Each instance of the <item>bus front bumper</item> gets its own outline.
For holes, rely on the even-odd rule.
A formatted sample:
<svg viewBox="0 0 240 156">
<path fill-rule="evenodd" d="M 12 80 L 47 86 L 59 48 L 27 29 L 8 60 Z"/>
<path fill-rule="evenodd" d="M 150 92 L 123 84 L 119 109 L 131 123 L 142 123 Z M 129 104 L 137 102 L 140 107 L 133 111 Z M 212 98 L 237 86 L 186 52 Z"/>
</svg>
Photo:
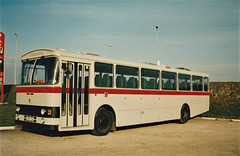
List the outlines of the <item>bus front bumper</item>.
<svg viewBox="0 0 240 156">
<path fill-rule="evenodd" d="M 54 131 L 54 130 L 58 130 L 59 122 L 60 118 L 50 118 L 34 116 L 18 114 L 16 114 L 15 123 L 23 126 L 23 128 L 29 129 L 33 129 L 41 131 L 49 130 Z"/>
</svg>

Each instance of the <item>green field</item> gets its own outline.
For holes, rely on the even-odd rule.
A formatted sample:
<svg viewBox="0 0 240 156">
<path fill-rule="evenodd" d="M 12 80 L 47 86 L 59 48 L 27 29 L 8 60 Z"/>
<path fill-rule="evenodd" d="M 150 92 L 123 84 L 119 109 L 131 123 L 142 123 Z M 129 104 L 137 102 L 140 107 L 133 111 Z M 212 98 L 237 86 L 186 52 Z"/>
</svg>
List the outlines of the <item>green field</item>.
<svg viewBox="0 0 240 156">
<path fill-rule="evenodd" d="M 4 102 L 7 102 L 7 104 L 0 104 L 0 126 L 11 126 L 15 125 L 15 116 L 16 104 L 15 106 L 16 100 L 16 87 L 13 85 L 5 85 L 4 88 Z"/>
<path fill-rule="evenodd" d="M 240 119 L 240 82 L 212 82 L 210 86 L 211 90 L 210 91 L 210 111 L 201 115 L 201 116 L 206 117 L 228 118 L 236 119 Z M 15 125 L 15 112 L 16 104 L 15 106 L 16 100 L 16 87 L 13 85 L 5 85 L 4 90 L 5 88 L 4 101 L 5 102 L 9 103 L 7 104 L 1 104 L 0 107 L 0 127 L 3 126 L 11 126 Z"/>
</svg>

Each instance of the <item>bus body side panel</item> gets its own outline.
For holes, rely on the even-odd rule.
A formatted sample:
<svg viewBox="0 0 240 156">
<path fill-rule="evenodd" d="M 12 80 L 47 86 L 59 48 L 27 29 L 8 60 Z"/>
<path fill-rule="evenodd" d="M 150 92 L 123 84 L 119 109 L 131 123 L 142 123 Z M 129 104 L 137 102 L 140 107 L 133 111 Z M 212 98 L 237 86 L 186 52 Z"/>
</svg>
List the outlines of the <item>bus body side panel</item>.
<svg viewBox="0 0 240 156">
<path fill-rule="evenodd" d="M 95 107 L 95 112 L 102 104 L 108 104 L 113 107 L 116 114 L 116 124 L 119 128 L 119 126 L 123 126 L 139 124 L 155 122 L 164 121 L 169 120 L 180 119 L 180 114 L 181 108 L 183 104 L 188 104 L 190 108 L 191 116 L 192 117 L 209 110 L 209 96 L 196 96 L 188 95 L 190 96 L 174 95 L 138 95 L 120 94 L 122 95 L 116 94 L 108 94 L 108 97 L 105 97 L 104 94 L 94 94 L 92 101 Z"/>
<path fill-rule="evenodd" d="M 188 103 L 188 104 L 190 108 L 190 117 L 194 117 L 205 112 L 209 111 L 209 96 L 192 96 L 191 99 L 192 97 L 191 103 Z"/>
</svg>

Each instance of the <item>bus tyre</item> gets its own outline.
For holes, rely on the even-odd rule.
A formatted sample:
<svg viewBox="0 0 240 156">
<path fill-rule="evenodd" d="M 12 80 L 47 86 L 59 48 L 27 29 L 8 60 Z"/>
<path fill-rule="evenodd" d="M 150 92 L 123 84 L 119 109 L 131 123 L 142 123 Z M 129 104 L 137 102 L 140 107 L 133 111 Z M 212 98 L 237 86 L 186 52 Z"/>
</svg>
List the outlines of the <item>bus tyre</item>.
<svg viewBox="0 0 240 156">
<path fill-rule="evenodd" d="M 113 121 L 112 112 L 111 112 L 108 110 L 104 108 L 100 108 L 97 112 L 95 118 L 94 128 L 93 133 L 94 134 L 98 136 L 102 136 L 107 135 L 110 131 L 112 127 Z"/>
<path fill-rule="evenodd" d="M 182 109 L 181 110 L 181 117 L 179 122 L 182 124 L 186 123 L 186 121 L 187 123 L 190 118 L 190 113 L 189 109 L 187 105 L 183 105 Z"/>
</svg>

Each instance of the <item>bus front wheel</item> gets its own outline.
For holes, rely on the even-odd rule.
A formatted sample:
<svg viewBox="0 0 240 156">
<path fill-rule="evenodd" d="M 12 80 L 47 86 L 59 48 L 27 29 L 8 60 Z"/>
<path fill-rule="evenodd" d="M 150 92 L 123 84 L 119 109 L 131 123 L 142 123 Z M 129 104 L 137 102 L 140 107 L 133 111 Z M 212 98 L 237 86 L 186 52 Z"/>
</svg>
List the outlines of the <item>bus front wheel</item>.
<svg viewBox="0 0 240 156">
<path fill-rule="evenodd" d="M 95 118 L 94 128 L 93 133 L 94 134 L 98 136 L 102 136 L 107 135 L 110 131 L 112 127 L 113 121 L 111 120 L 113 120 L 112 116 L 112 112 L 107 109 L 103 108 L 100 108 L 97 112 Z"/>
<path fill-rule="evenodd" d="M 181 110 L 181 117 L 179 121 L 179 122 L 183 124 L 187 122 L 188 122 L 188 121 L 190 118 L 190 111 L 188 106 L 187 105 L 183 105 L 182 109 Z"/>
</svg>

